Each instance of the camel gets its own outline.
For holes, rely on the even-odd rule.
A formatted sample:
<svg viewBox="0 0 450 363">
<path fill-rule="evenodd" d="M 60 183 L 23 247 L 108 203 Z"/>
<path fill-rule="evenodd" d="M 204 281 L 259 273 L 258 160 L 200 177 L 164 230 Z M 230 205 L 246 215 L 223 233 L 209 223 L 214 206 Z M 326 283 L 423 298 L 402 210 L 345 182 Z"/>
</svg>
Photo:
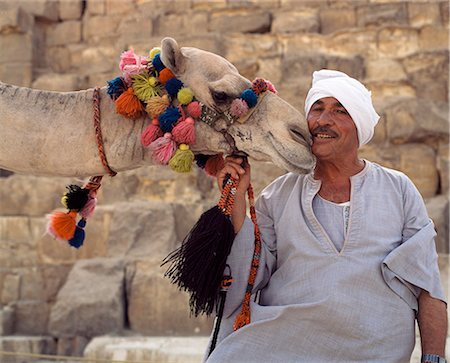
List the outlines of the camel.
<svg viewBox="0 0 450 363">
<path fill-rule="evenodd" d="M 92 97 L 93 89 L 71 92 L 53 92 L 13 86 L 0 82 L 0 167 L 17 173 L 41 176 L 59 176 L 82 177 L 107 174 L 100 160 L 94 134 Z M 270 161 L 285 170 L 302 173 L 309 171 L 313 167 L 314 159 L 310 151 L 310 136 L 304 116 L 293 107 L 273 93 L 267 92 L 244 122 L 236 122 L 228 126 L 225 119 L 219 119 L 214 128 L 202 122 L 196 122 L 197 141 L 192 149 L 194 153 L 213 154 L 221 153 L 228 154 L 236 150 L 246 154 L 255 160 Z M 184 84 L 191 88 L 197 100 L 216 112 L 223 112 L 233 99 L 252 84 L 243 77 L 231 63 L 217 55 L 197 48 L 181 47 L 173 38 L 164 38 L 161 43 L 161 60 Z M 114 104 L 103 87 L 100 91 L 101 99 L 101 124 L 105 151 L 110 167 L 117 172 L 152 164 L 152 160 L 140 142 L 140 136 L 148 121 L 144 116 L 133 121 L 116 113 Z"/>
</svg>

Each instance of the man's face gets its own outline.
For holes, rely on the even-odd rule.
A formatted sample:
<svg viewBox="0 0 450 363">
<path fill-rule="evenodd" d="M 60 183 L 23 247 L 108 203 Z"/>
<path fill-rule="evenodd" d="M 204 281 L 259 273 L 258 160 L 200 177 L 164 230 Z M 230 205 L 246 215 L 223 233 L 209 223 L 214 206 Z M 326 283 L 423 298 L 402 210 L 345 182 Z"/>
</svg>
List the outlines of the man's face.
<svg viewBox="0 0 450 363">
<path fill-rule="evenodd" d="M 311 108 L 307 116 L 308 126 L 312 136 L 312 152 L 318 159 L 327 160 L 325 159 L 335 158 L 350 152 L 355 153 L 359 146 L 356 126 L 348 112 L 338 100 L 332 97 L 326 97 L 315 102 Z"/>
</svg>

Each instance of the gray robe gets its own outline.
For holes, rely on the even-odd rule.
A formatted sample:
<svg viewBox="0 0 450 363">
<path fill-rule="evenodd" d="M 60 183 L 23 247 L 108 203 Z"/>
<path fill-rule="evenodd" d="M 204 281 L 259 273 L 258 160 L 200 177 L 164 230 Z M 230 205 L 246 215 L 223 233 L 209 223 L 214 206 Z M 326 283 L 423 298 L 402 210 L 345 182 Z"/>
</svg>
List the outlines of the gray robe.
<svg viewBox="0 0 450 363">
<path fill-rule="evenodd" d="M 320 182 L 311 175 L 287 174 L 277 179 L 263 191 L 256 205 L 258 222 L 263 240 L 263 251 L 254 291 L 260 290 L 260 301 L 251 303 L 251 323 L 234 332 L 232 326 L 244 296 L 254 244 L 253 224 L 247 218 L 236 238 L 228 261 L 235 281 L 229 289 L 224 316 L 216 348 L 207 361 L 208 363 L 227 362 L 408 362 L 415 344 L 415 316 L 418 307 L 417 298 L 422 288 L 427 290 L 433 297 L 444 300 L 444 294 L 441 286 L 434 240 L 435 234 L 433 223 L 428 217 L 422 198 L 412 182 L 403 174 L 367 161 L 365 168 L 351 179 L 351 207 L 347 237 L 339 253 L 313 213 L 312 201 L 320 188 Z"/>
</svg>

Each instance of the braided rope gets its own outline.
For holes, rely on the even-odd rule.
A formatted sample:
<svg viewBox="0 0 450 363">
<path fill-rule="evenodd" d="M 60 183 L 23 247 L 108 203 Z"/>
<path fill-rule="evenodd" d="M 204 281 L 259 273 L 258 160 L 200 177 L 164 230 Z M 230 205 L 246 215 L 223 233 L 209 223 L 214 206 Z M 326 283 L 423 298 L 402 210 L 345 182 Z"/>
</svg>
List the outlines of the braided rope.
<svg viewBox="0 0 450 363">
<path fill-rule="evenodd" d="M 226 182 L 223 188 L 221 196 L 219 201 L 217 205 L 220 210 L 227 216 L 230 217 L 232 213 L 238 181 L 236 179 L 229 177 Z"/>
<path fill-rule="evenodd" d="M 250 304 L 252 292 L 256 278 L 257 272 L 259 268 L 260 263 L 261 251 L 261 239 L 259 227 L 257 223 L 255 206 L 254 203 L 254 193 L 252 185 L 250 184 L 247 190 L 250 208 L 250 213 L 251 219 L 254 225 L 255 244 L 247 286 L 243 302 L 241 311 L 235 320 L 233 327 L 234 330 L 237 330 L 242 327 L 250 323 Z"/>
<path fill-rule="evenodd" d="M 104 148 L 100 122 L 101 118 L 100 113 L 100 90 L 97 86 L 94 90 L 93 97 L 94 122 L 96 140 L 100 158 L 103 166 L 110 176 L 114 176 L 118 173 L 111 169 L 108 163 L 105 152 Z"/>
</svg>

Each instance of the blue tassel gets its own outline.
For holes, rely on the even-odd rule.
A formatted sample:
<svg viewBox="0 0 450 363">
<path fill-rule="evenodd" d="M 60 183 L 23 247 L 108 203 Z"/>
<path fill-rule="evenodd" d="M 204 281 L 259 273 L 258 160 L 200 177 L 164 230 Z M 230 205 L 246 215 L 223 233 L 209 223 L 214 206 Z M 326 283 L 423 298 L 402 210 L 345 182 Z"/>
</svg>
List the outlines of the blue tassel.
<svg viewBox="0 0 450 363">
<path fill-rule="evenodd" d="M 117 77 L 112 80 L 108 81 L 107 82 L 108 86 L 107 87 L 107 92 L 110 97 L 114 100 L 118 98 L 127 88 L 122 78 L 121 77 Z"/>
<path fill-rule="evenodd" d="M 178 108 L 176 107 L 170 106 L 160 115 L 158 119 L 160 128 L 162 129 L 164 133 L 171 132 L 173 126 L 181 116 L 181 114 Z"/>
<path fill-rule="evenodd" d="M 152 63 L 155 69 L 159 72 L 166 68 L 163 63 L 160 57 L 160 54 L 156 54 L 152 60 Z"/>
<path fill-rule="evenodd" d="M 171 97 L 176 97 L 176 96 L 178 92 L 183 86 L 183 82 L 176 78 L 173 78 L 167 81 L 165 86 L 166 90 Z"/>
<path fill-rule="evenodd" d="M 83 245 L 85 237 L 85 233 L 84 228 L 86 225 L 86 220 L 82 219 L 78 222 L 74 235 L 74 237 L 68 241 L 69 245 L 77 249 Z"/>
<path fill-rule="evenodd" d="M 253 90 L 249 89 L 248 89 L 244 91 L 243 91 L 240 97 L 242 99 L 246 102 L 249 108 L 256 106 L 257 102 L 257 96 Z"/>
</svg>

